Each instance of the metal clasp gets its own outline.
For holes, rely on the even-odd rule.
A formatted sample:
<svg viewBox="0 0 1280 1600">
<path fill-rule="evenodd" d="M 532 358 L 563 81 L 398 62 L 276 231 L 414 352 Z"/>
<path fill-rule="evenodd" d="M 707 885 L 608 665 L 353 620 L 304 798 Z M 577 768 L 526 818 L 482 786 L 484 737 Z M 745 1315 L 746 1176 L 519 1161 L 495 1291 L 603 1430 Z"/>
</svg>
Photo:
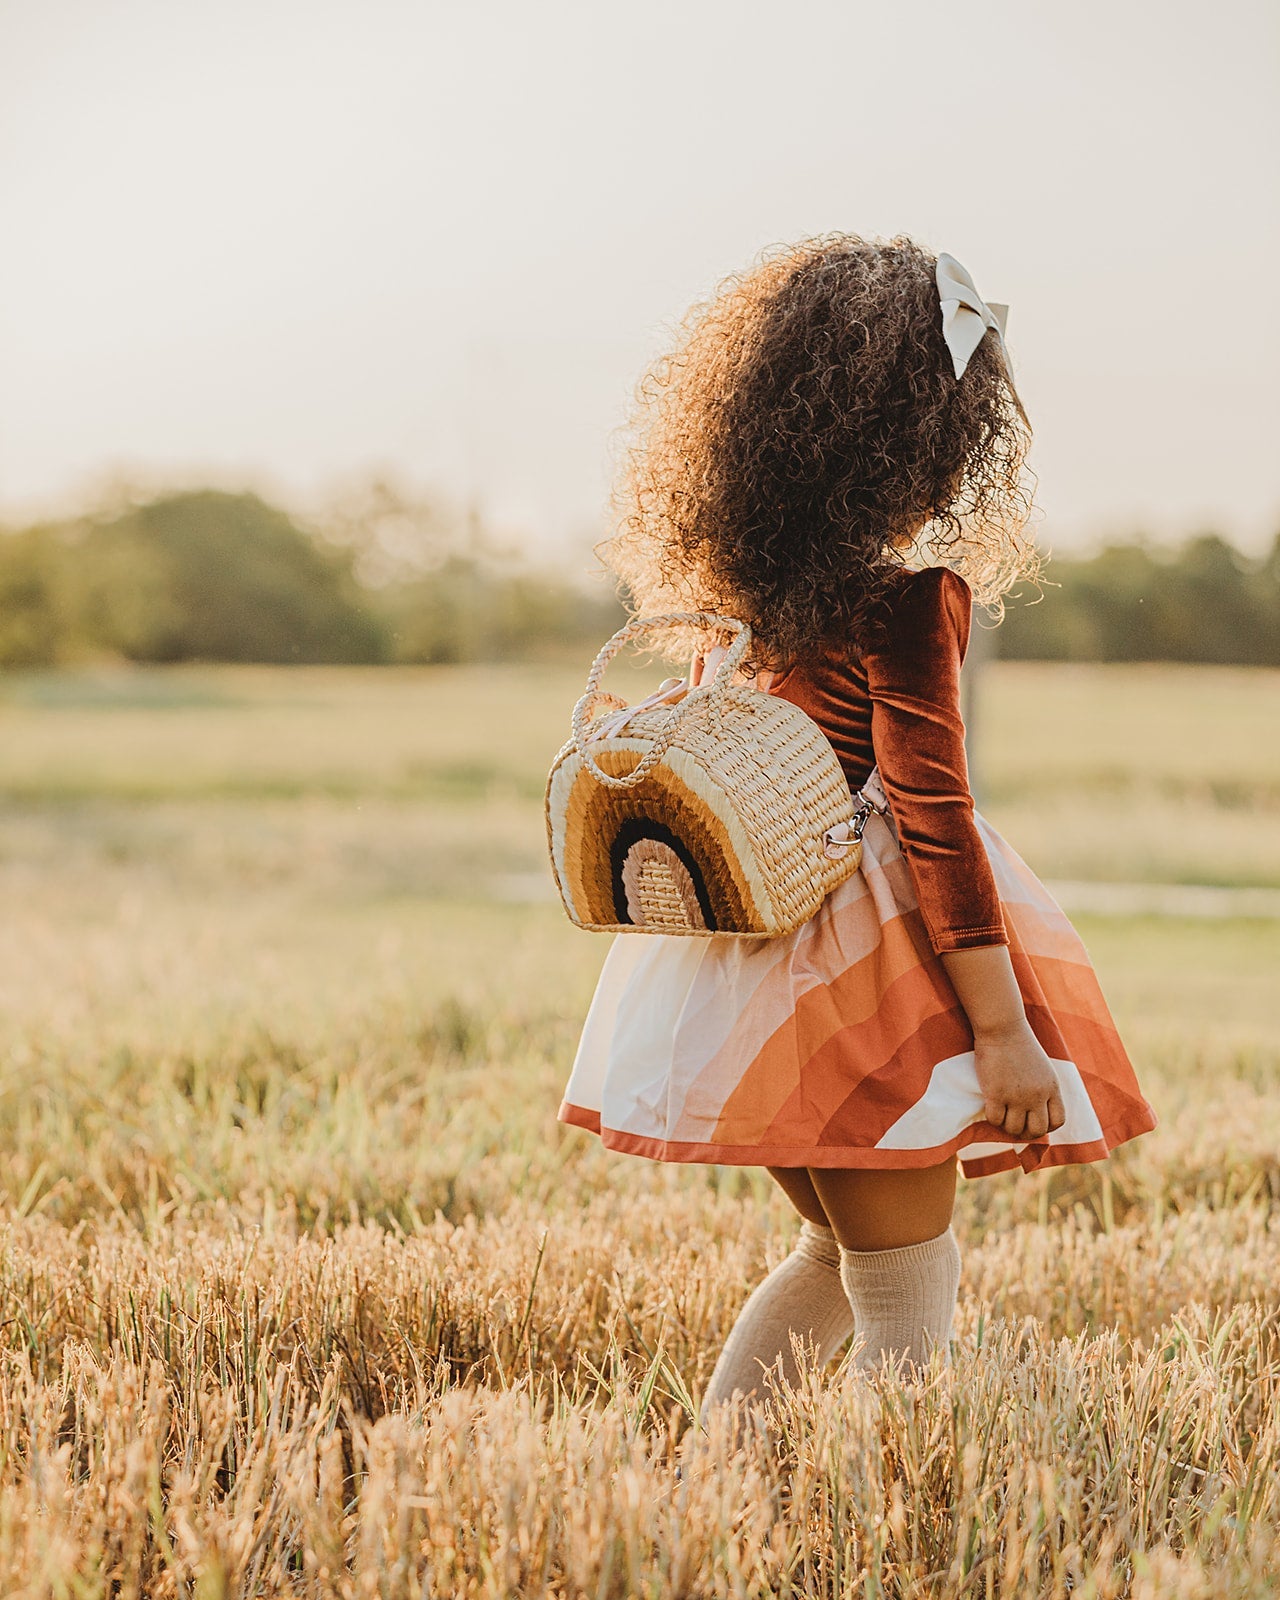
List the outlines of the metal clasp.
<svg viewBox="0 0 1280 1600">
<path fill-rule="evenodd" d="M 865 828 L 870 817 L 878 812 L 878 807 L 859 793 L 857 804 L 850 822 L 840 823 L 826 830 L 823 835 L 823 850 L 828 859 L 840 860 L 852 849 L 861 849 Z"/>
</svg>

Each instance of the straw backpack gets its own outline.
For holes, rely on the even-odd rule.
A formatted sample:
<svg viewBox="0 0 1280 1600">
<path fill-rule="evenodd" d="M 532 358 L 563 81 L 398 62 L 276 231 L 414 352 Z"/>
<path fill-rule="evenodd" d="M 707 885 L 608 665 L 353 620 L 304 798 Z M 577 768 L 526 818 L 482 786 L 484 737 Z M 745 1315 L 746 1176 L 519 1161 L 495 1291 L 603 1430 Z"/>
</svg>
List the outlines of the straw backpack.
<svg viewBox="0 0 1280 1600">
<path fill-rule="evenodd" d="M 740 621 L 702 613 L 677 613 L 634 621 L 617 632 L 599 652 L 573 714 L 571 737 L 554 761 L 546 792 L 546 815 L 553 872 L 566 912 L 576 925 L 597 931 L 768 937 L 792 931 L 810 918 L 831 891 L 860 868 L 865 820 L 877 807 L 861 796 L 856 806 L 834 751 L 819 727 L 799 707 L 733 679 L 751 644 L 750 629 Z M 679 623 L 735 634 L 710 683 L 691 688 L 684 680 L 668 680 L 657 693 L 633 707 L 599 689 L 606 667 L 622 646 L 651 629 Z"/>
</svg>

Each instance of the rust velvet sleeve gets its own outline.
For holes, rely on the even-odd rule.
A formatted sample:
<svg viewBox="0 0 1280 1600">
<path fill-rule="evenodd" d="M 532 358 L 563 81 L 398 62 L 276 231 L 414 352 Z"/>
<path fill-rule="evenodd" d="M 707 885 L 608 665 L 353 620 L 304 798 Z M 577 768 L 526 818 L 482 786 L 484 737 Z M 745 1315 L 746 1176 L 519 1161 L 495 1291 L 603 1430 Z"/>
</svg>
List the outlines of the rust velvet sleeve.
<svg viewBox="0 0 1280 1600">
<path fill-rule="evenodd" d="M 994 879 L 973 816 L 960 707 L 960 667 L 968 643 L 972 602 L 966 582 L 948 568 L 921 571 L 902 587 L 880 637 L 860 654 L 871 702 L 871 734 L 875 755 L 932 946 L 939 953 L 1008 942 Z"/>
</svg>

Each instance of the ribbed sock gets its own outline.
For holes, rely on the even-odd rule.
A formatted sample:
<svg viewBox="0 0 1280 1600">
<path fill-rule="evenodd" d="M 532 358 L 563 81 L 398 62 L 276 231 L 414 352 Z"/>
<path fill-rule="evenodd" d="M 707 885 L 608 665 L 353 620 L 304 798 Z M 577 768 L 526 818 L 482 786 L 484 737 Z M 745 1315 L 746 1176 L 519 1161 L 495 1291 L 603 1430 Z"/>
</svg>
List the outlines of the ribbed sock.
<svg viewBox="0 0 1280 1600">
<path fill-rule="evenodd" d="M 754 1289 L 730 1332 L 707 1387 L 705 1399 L 707 1406 L 729 1401 L 736 1391 L 749 1399 L 761 1392 L 764 1370 L 780 1363 L 783 1378 L 793 1385 L 800 1376 L 791 1343 L 793 1334 L 814 1348 L 819 1364 L 833 1357 L 854 1329 L 854 1318 L 841 1278 L 841 1251 L 832 1231 L 806 1221 L 791 1253 Z"/>
<path fill-rule="evenodd" d="M 960 1254 L 951 1228 L 935 1238 L 909 1246 L 879 1251 L 841 1251 L 841 1278 L 854 1314 L 856 1335 L 862 1343 L 853 1363 L 861 1370 L 878 1369 L 885 1354 L 916 1365 L 925 1363 L 934 1347 L 947 1351 L 960 1278 Z"/>
</svg>

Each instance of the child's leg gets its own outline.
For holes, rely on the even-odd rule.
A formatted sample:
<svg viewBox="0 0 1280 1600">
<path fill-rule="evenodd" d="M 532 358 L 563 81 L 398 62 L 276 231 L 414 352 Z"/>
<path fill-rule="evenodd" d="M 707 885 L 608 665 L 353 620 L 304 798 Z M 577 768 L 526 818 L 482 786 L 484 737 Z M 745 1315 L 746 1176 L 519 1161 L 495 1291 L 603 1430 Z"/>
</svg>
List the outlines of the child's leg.
<svg viewBox="0 0 1280 1600">
<path fill-rule="evenodd" d="M 708 1406 L 729 1400 L 735 1391 L 749 1397 L 759 1394 L 764 1370 L 780 1363 L 783 1377 L 793 1384 L 799 1375 L 791 1343 L 793 1334 L 814 1348 L 819 1362 L 832 1357 L 853 1331 L 853 1315 L 841 1278 L 841 1252 L 809 1177 L 803 1169 L 769 1169 L 805 1220 L 795 1248 L 753 1291 L 734 1324 L 710 1380 L 705 1397 Z"/>
<path fill-rule="evenodd" d="M 804 1220 L 824 1229 L 830 1229 L 830 1221 L 820 1200 L 809 1172 L 803 1168 L 779 1168 L 771 1167 L 766 1169 L 783 1190 L 795 1209 Z"/>
<path fill-rule="evenodd" d="M 810 1170 L 811 1182 L 841 1246 L 841 1275 L 863 1344 L 856 1363 L 862 1368 L 877 1368 L 886 1352 L 912 1363 L 925 1361 L 933 1347 L 947 1348 L 959 1282 L 960 1257 L 950 1226 L 956 1183 L 956 1163 L 953 1158 L 931 1168 L 882 1170 Z"/>
</svg>

